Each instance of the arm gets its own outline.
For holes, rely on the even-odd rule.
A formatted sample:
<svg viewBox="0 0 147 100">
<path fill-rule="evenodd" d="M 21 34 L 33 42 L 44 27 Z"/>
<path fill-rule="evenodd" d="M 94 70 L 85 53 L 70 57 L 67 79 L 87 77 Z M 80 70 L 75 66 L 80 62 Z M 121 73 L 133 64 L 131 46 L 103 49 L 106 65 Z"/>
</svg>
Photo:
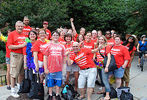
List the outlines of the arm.
<svg viewBox="0 0 147 100">
<path fill-rule="evenodd" d="M 70 20 L 72 29 L 75 37 L 75 34 L 76 36 L 77 32 L 74 25 L 73 20 L 75 19 L 71 18 Z"/>
<path fill-rule="evenodd" d="M 24 69 L 27 69 L 27 64 L 26 55 L 24 55 Z"/>
<path fill-rule="evenodd" d="M 122 64 L 122 68 L 126 68 L 127 64 L 128 64 L 128 60 L 125 60 L 123 66 Z"/>
<path fill-rule="evenodd" d="M 107 56 L 108 57 L 105 69 L 104 68 L 105 72 L 108 72 L 108 68 L 111 60 L 111 55 L 112 54 L 108 53 Z"/>
<path fill-rule="evenodd" d="M 39 71 L 39 67 L 38 60 L 38 55 L 37 57 L 38 53 L 39 52 L 33 52 L 34 59 L 34 63 L 36 67 L 36 71 Z"/>
<path fill-rule="evenodd" d="M 67 55 L 67 58 L 66 58 L 68 66 L 69 66 L 73 64 L 73 59 L 72 61 L 69 57 L 69 55 Z"/>
<path fill-rule="evenodd" d="M 135 51 L 133 51 L 131 55 L 130 61 L 128 65 L 129 69 L 131 66 L 131 64 L 133 60 Z"/>
<path fill-rule="evenodd" d="M 139 48 L 140 44 L 138 42 L 137 48 L 137 52 L 139 52 Z"/>
<path fill-rule="evenodd" d="M 26 46 L 27 42 L 23 43 L 25 44 L 15 45 L 9 45 L 8 48 L 11 49 L 18 49 L 22 48 Z"/>
<path fill-rule="evenodd" d="M 49 70 L 47 68 L 47 56 L 44 55 L 44 59 L 43 60 L 44 64 L 45 74 L 48 74 L 49 72 Z"/>
</svg>

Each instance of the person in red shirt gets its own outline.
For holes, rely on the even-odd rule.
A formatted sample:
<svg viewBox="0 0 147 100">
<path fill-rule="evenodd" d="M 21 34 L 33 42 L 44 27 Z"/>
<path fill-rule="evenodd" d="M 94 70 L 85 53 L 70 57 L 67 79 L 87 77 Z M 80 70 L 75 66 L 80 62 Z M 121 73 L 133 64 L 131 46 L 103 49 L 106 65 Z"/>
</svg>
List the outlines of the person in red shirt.
<svg viewBox="0 0 147 100">
<path fill-rule="evenodd" d="M 17 76 L 18 78 L 18 89 L 20 88 L 20 84 L 24 76 L 24 68 L 22 67 L 23 65 L 23 47 L 26 46 L 25 37 L 23 33 L 23 28 L 24 26 L 22 21 L 17 21 L 15 25 L 16 30 L 13 31 L 9 33 L 8 38 L 7 45 L 10 50 L 11 50 L 10 55 L 10 67 L 11 83 L 11 94 L 12 96 L 17 98 L 18 97 L 20 96 L 16 93 L 15 86 Z"/>
<path fill-rule="evenodd" d="M 66 34 L 67 30 L 66 29 L 62 29 L 60 33 L 60 36 L 58 40 L 61 44 L 65 44 L 66 43 L 64 39 L 64 35 Z"/>
<path fill-rule="evenodd" d="M 1 30 L 0 33 L 0 38 L 2 36 L 6 39 L 2 40 L 4 39 L 0 39 L 2 41 L 6 43 L 6 56 L 4 57 L 6 57 L 7 71 L 7 86 L 8 84 L 7 89 L 10 90 L 11 90 L 10 83 L 10 50 L 7 45 L 7 37 L 6 37 L 1 34 Z M 8 29 L 7 34 L 8 36 L 11 31 L 11 29 Z"/>
<path fill-rule="evenodd" d="M 96 93 L 98 94 L 102 94 L 106 92 L 106 96 L 105 96 L 104 100 L 108 100 L 110 99 L 109 92 L 111 91 L 108 79 L 108 67 L 110 63 L 111 56 L 110 52 L 111 48 L 110 46 L 107 46 L 107 38 L 106 40 L 105 35 L 104 37 L 103 35 L 99 37 L 98 40 L 98 44 L 97 44 L 99 49 L 101 49 L 97 52 L 96 53 L 96 58 L 95 60 L 99 63 L 97 64 L 96 65 L 98 69 L 98 72 L 101 80 L 102 90 Z M 102 54 L 105 58 L 106 55 L 108 58 L 107 63 L 105 67 L 104 69 L 104 65 L 103 61 L 104 63 L 104 57 L 103 59 Z"/>
<path fill-rule="evenodd" d="M 27 64 L 31 62 L 31 59 L 33 59 L 33 58 L 30 58 L 33 57 L 33 52 L 31 51 L 31 49 L 35 43 L 37 39 L 37 33 L 34 31 L 30 31 L 28 35 L 29 37 L 28 37 L 28 40 L 25 41 L 27 42 L 27 46 L 26 46 L 23 48 L 23 55 L 24 55 L 24 69 L 30 68 L 29 69 L 33 69 L 33 68 L 31 68 L 31 64 Z M 30 51 L 28 46 L 28 43 L 31 43 L 32 46 L 30 47 Z M 30 55 L 28 53 L 29 53 L 28 51 L 25 50 L 29 50 L 30 52 L 32 52 L 32 54 Z M 31 56 L 29 59 L 27 58 L 27 56 Z M 28 62 L 28 60 L 30 61 L 30 62 Z M 28 59 L 28 60 L 27 59 Z"/>
<path fill-rule="evenodd" d="M 98 30 L 97 35 L 98 33 L 98 37 L 102 36 L 103 34 L 101 30 Z"/>
<path fill-rule="evenodd" d="M 130 55 L 128 50 L 125 46 L 121 45 L 121 40 L 119 35 L 118 34 L 115 38 L 115 44 L 112 48 L 111 50 L 111 54 L 114 55 L 115 61 L 118 69 L 114 70 L 114 72 L 113 73 L 116 79 L 116 88 L 119 88 L 121 85 L 121 78 L 123 77 L 124 73 L 124 69 L 125 69 L 127 65 L 129 60 L 130 60 Z"/>
<path fill-rule="evenodd" d="M 56 87 L 56 97 L 55 95 L 56 100 L 61 100 L 59 93 L 60 92 L 60 88 L 62 84 L 62 70 L 63 66 L 65 63 L 65 49 L 64 45 L 60 44 L 58 41 L 59 37 L 59 33 L 57 31 L 53 31 L 52 34 L 52 41 L 49 43 L 45 45 L 44 45 L 43 49 L 44 48 L 43 52 L 44 56 L 44 65 L 47 82 L 47 86 L 49 87 L 49 95 L 48 100 L 52 100 L 53 99 L 52 90 L 55 85 Z"/>
<path fill-rule="evenodd" d="M 25 37 L 28 37 L 28 33 L 33 29 L 29 26 L 29 19 L 26 15 L 23 20 L 24 25 L 23 32 L 25 35 Z"/>
<path fill-rule="evenodd" d="M 87 32 L 85 36 L 85 41 L 84 41 L 80 43 L 81 47 L 92 49 L 94 49 L 94 43 L 91 39 L 92 34 L 90 33 L 92 32 Z"/>
<path fill-rule="evenodd" d="M 51 32 L 48 28 L 47 30 L 48 26 L 48 23 L 49 22 L 45 21 L 43 23 L 43 28 L 46 32 L 47 38 L 49 41 L 51 38 Z"/>
<path fill-rule="evenodd" d="M 95 43 L 96 43 L 98 39 L 98 35 L 96 30 L 93 30 L 92 32 L 92 36 L 91 40 Z"/>
<path fill-rule="evenodd" d="M 88 48 L 80 48 L 80 44 L 78 42 L 74 42 L 72 47 L 73 49 L 74 54 L 73 55 L 69 55 L 69 53 L 67 53 L 67 61 L 68 65 L 72 65 L 74 61 L 77 65 L 78 65 L 80 69 L 79 73 L 80 73 L 78 81 L 78 87 L 80 90 L 81 94 L 82 95 L 78 98 L 81 99 L 85 98 L 85 92 L 84 94 L 85 90 L 84 89 L 86 81 L 87 81 L 87 88 L 88 86 L 87 93 L 88 94 L 87 97 L 88 99 L 86 100 L 91 100 L 91 95 L 93 91 L 94 85 L 95 87 L 95 82 L 97 74 L 97 69 L 92 59 L 92 56 L 90 55 L 94 55 L 92 54 L 98 51 L 96 50 L 92 50 Z"/>
<path fill-rule="evenodd" d="M 34 59 L 34 63 L 36 67 L 36 71 L 38 72 L 39 70 L 40 78 L 41 78 L 40 83 L 43 83 L 43 75 L 44 71 L 43 64 L 43 59 L 42 46 L 46 44 L 48 42 L 45 41 L 46 35 L 46 34 L 45 30 L 41 29 L 39 31 L 39 38 L 35 43 L 32 48 Z"/>
<path fill-rule="evenodd" d="M 78 82 L 79 72 L 79 68 L 76 64 L 72 64 L 74 65 L 68 66 L 66 68 L 66 84 L 69 84 L 69 80 L 70 72 L 74 72 L 75 80 L 75 90 L 78 95 L 77 89 L 78 87 Z M 72 49 L 73 42 L 72 39 L 72 35 L 68 33 L 66 33 L 64 37 L 64 38 L 66 42 L 65 46 L 64 44 L 66 51 L 66 52 L 70 52 L 71 56 L 73 54 Z"/>
<path fill-rule="evenodd" d="M 125 82 L 125 86 L 128 87 L 129 86 L 129 82 L 130 78 L 129 80 L 130 72 L 130 70 L 131 64 L 133 60 L 134 56 L 134 54 L 136 50 L 135 44 L 137 43 L 137 40 L 135 36 L 134 35 L 131 35 L 131 36 L 127 38 L 129 39 L 125 40 L 127 41 L 122 44 L 125 46 L 126 46 L 129 52 L 131 58 L 128 63 L 125 69 L 124 75 L 122 79 L 122 85 L 123 87 Z"/>
<path fill-rule="evenodd" d="M 115 41 L 112 37 L 111 39 L 111 35 L 110 31 L 106 31 L 105 37 L 107 38 L 107 45 L 111 45 L 111 46 L 115 44 Z"/>
<path fill-rule="evenodd" d="M 79 34 L 76 41 L 79 43 L 81 43 L 85 40 L 83 35 L 80 34 L 80 36 Z"/>
</svg>

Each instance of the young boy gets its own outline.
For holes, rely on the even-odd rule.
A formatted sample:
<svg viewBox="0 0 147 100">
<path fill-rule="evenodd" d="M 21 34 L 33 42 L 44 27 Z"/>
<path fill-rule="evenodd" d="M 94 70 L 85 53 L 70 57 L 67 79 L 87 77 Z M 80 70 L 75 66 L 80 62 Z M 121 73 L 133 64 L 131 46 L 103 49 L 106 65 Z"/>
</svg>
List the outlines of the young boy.
<svg viewBox="0 0 147 100">
<path fill-rule="evenodd" d="M 62 70 L 63 64 L 66 62 L 64 61 L 65 55 L 65 47 L 61 44 L 58 42 L 59 37 L 59 33 L 57 31 L 53 31 L 55 32 L 52 32 L 52 41 L 49 43 L 45 45 L 44 45 L 43 49 L 44 48 L 43 52 L 44 54 L 44 66 L 45 72 L 47 79 L 47 85 L 49 88 L 49 95 L 48 100 L 52 100 L 53 98 L 52 94 L 52 90 L 55 85 L 56 89 L 56 100 L 61 100 L 59 93 L 59 90 L 62 84 Z"/>
</svg>

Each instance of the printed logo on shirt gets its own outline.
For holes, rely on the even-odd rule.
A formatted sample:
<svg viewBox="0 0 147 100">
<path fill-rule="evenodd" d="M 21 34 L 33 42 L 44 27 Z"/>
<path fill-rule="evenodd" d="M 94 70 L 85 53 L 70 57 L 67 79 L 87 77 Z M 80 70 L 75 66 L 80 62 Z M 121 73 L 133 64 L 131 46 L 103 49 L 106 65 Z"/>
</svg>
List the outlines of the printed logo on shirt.
<svg viewBox="0 0 147 100">
<path fill-rule="evenodd" d="M 91 49 L 92 47 L 93 46 L 88 46 L 84 45 L 84 48 L 88 48 Z"/>
</svg>

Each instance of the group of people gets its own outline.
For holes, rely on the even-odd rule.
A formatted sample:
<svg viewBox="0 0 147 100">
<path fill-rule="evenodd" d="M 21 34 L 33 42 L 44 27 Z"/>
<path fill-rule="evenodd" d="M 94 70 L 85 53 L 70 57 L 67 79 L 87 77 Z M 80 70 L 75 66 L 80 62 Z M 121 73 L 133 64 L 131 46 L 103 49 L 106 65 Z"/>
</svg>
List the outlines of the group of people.
<svg viewBox="0 0 147 100">
<path fill-rule="evenodd" d="M 86 32 L 85 28 L 81 27 L 79 35 L 77 32 L 74 25 L 73 18 L 70 19 L 71 25 L 71 29 L 63 28 L 57 28 L 57 30 L 52 32 L 48 29 L 48 22 L 46 21 L 43 22 L 43 28 L 33 28 L 29 26 L 29 18 L 25 16 L 23 21 L 17 21 L 15 25 L 16 30 L 13 31 L 9 30 L 8 33 L 8 38 L 4 37 L 1 33 L 0 36 L 1 40 L 6 41 L 6 52 L 7 74 L 7 82 L 8 86 L 7 89 L 11 89 L 11 95 L 16 98 L 19 97 L 15 88 L 16 80 L 17 78 L 18 82 L 17 87 L 20 88 L 20 84 L 24 77 L 24 70 L 28 69 L 32 69 L 34 74 L 39 72 L 40 78 L 40 82 L 43 83 L 44 79 L 48 88 L 48 94 L 49 92 L 48 100 L 52 100 L 53 98 L 52 92 L 54 86 L 56 91 L 56 97 L 55 95 L 56 100 L 61 100 L 60 93 L 60 87 L 69 84 L 69 77 L 71 72 L 73 72 L 75 80 L 74 83 L 75 84 L 74 88 L 77 94 L 78 88 L 80 91 L 80 95 L 77 99 L 81 99 L 85 98 L 85 90 L 87 87 L 87 100 L 91 100 L 92 93 L 94 92 L 95 83 L 97 79 L 97 74 L 99 74 L 101 80 L 102 90 L 97 92 L 99 94 L 106 92 L 105 100 L 110 100 L 109 94 L 111 90 L 110 87 L 109 80 L 111 76 L 115 77 L 116 84 L 116 88 L 119 88 L 121 86 L 129 86 L 129 74 L 132 61 L 136 50 L 136 46 L 137 40 L 135 35 L 130 35 L 127 37 L 125 42 L 122 41 L 120 36 L 114 30 L 106 31 L 104 36 L 101 30 L 94 30 Z M 113 55 L 117 66 L 116 70 L 109 72 L 108 68 L 111 60 L 111 55 Z M 104 57 L 106 56 L 108 57 L 107 62 L 105 67 L 104 65 Z M 99 63 L 97 64 L 93 63 L 95 59 Z M 141 38 L 144 40 L 145 36 Z M 145 47 L 147 44 L 145 41 Z M 139 48 L 137 46 L 137 51 Z"/>
</svg>

